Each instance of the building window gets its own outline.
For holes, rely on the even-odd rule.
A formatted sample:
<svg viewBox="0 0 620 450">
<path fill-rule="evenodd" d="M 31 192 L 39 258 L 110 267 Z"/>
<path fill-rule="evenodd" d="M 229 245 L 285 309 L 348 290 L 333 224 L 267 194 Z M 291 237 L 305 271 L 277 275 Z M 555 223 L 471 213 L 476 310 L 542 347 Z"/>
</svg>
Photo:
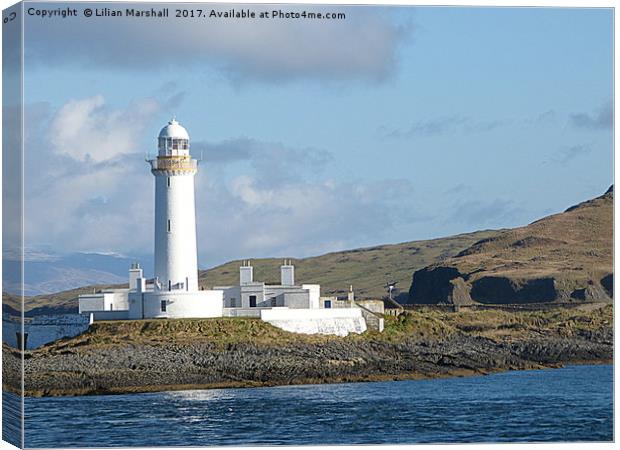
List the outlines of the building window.
<svg viewBox="0 0 620 450">
<path fill-rule="evenodd" d="M 332 307 L 332 301 L 330 300 L 325 300 L 324 303 L 324 308 L 327 309 L 331 309 Z"/>
<path fill-rule="evenodd" d="M 161 303 L 161 312 L 166 312 L 167 308 L 167 304 L 166 300 L 162 300 Z"/>
<path fill-rule="evenodd" d="M 171 230 L 171 220 L 167 220 L 167 231 L 170 232 Z"/>
<path fill-rule="evenodd" d="M 171 185 L 170 177 L 167 177 L 167 186 L 170 187 Z"/>
<path fill-rule="evenodd" d="M 249 306 L 252 307 L 256 307 L 257 305 L 257 297 L 255 295 L 251 295 L 250 297 L 249 295 Z"/>
</svg>

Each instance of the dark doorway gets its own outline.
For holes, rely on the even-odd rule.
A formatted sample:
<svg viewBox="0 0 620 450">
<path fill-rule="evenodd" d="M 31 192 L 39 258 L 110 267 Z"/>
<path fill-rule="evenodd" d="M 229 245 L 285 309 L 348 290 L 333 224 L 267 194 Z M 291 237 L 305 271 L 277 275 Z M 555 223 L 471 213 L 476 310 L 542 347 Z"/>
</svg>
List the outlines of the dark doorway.
<svg viewBox="0 0 620 450">
<path fill-rule="evenodd" d="M 250 297 L 249 295 L 249 306 L 252 307 L 252 308 L 257 306 L 257 302 L 256 301 L 257 297 L 255 295 L 251 295 Z"/>
</svg>

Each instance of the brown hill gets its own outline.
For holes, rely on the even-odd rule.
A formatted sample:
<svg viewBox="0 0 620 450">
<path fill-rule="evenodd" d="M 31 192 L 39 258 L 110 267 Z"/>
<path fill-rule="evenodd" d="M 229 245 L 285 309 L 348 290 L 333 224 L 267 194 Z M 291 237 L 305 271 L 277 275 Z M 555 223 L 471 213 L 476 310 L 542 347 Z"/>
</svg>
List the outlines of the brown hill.
<svg viewBox="0 0 620 450">
<path fill-rule="evenodd" d="M 524 303 L 592 301 L 610 301 L 613 297 L 613 185 L 604 195 L 574 206 L 561 213 L 549 216 L 524 227 L 503 231 L 497 235 L 477 242 L 454 257 L 418 270 L 414 273 L 410 291 L 410 301 L 419 304 L 450 303 L 454 304 L 481 303 Z"/>
<path fill-rule="evenodd" d="M 457 254 L 479 240 L 495 236 L 500 232 L 487 230 L 430 240 L 416 241 L 335 252 L 309 258 L 292 259 L 295 269 L 295 280 L 300 283 L 316 283 L 321 285 L 322 295 L 346 295 L 350 284 L 354 286 L 356 298 L 382 298 L 386 293 L 384 286 L 389 281 L 397 281 L 404 291 L 402 295 L 405 301 L 408 295 L 406 290 L 412 273 L 416 270 L 430 264 L 438 262 Z M 236 260 L 199 273 L 200 284 L 205 286 L 224 285 L 236 285 L 239 281 L 239 267 L 242 261 Z M 270 283 L 279 283 L 282 258 L 252 259 L 255 280 Z"/>
</svg>

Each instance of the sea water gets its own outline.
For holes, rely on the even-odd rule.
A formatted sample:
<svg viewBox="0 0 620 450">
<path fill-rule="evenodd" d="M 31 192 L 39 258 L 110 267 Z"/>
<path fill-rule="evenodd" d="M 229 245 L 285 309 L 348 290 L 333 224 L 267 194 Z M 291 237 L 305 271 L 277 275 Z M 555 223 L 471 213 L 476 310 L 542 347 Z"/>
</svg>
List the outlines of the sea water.
<svg viewBox="0 0 620 450">
<path fill-rule="evenodd" d="M 557 369 L 507 372 L 484 376 L 427 380 L 292 386 L 266 388 L 201 390 L 121 395 L 49 398 L 26 398 L 25 443 L 27 447 L 51 447 L 263 445 L 380 444 L 553 441 L 611 441 L 613 437 L 613 365 L 580 365 Z"/>
</svg>

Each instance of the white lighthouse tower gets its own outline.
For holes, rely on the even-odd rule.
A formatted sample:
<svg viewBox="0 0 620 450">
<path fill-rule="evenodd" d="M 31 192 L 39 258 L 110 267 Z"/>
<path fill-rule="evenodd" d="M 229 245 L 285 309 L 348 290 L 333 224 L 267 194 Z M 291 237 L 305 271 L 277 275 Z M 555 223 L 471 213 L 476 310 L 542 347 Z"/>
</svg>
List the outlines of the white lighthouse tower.
<svg viewBox="0 0 620 450">
<path fill-rule="evenodd" d="M 190 141 L 188 131 L 173 118 L 159 133 L 157 157 L 149 161 L 155 181 L 154 277 L 149 284 L 143 277 L 137 280 L 135 293 L 129 292 L 129 318 L 218 317 L 222 315 L 223 295 L 221 290 L 199 290 L 197 257 L 194 184 L 194 178 L 198 170 L 197 160 L 190 156 Z"/>
<path fill-rule="evenodd" d="M 155 271 L 156 289 L 167 291 L 179 290 L 198 291 L 197 270 L 197 256 L 194 189 L 194 177 L 197 172 L 197 162 L 189 153 L 189 136 L 186 130 L 173 118 L 161 131 L 158 138 L 158 157 L 150 161 L 152 173 L 155 177 Z"/>
</svg>

